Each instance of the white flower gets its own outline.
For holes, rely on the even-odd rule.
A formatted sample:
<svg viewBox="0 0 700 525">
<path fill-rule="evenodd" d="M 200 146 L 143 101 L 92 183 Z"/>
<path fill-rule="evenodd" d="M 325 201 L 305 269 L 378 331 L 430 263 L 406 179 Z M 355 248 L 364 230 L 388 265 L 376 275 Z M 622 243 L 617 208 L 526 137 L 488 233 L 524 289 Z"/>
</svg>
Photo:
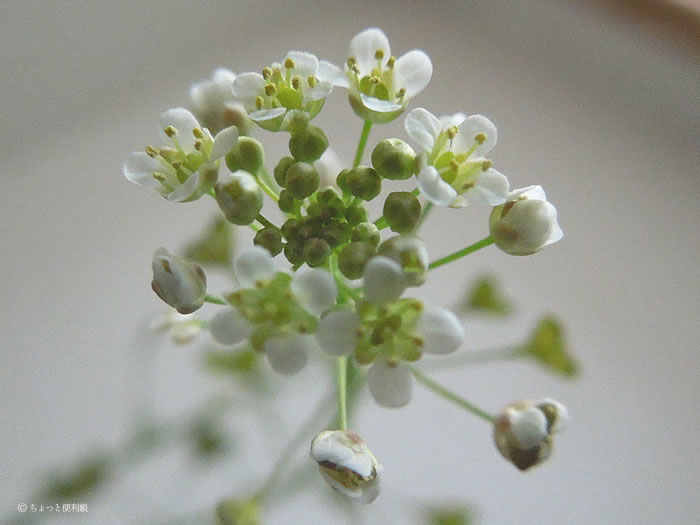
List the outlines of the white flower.
<svg viewBox="0 0 700 525">
<path fill-rule="evenodd" d="M 343 169 L 343 165 L 342 161 L 332 148 L 328 147 L 318 160 L 313 163 L 313 165 L 319 175 L 320 180 L 319 189 L 322 189 L 329 186 L 337 190 L 339 190 L 336 180 L 338 175 Z"/>
<path fill-rule="evenodd" d="M 427 200 L 436 205 L 458 207 L 465 206 L 468 202 L 479 201 L 493 206 L 504 203 L 510 187 L 507 178 L 492 167 L 492 162 L 482 157 L 496 144 L 497 136 L 496 128 L 490 120 L 480 115 L 466 116 L 460 113 L 439 119 L 423 108 L 417 108 L 409 113 L 405 121 L 405 128 L 410 137 L 419 144 L 425 152 L 420 158 L 420 169 L 418 173 L 418 187 Z"/>
<path fill-rule="evenodd" d="M 197 199 L 214 187 L 218 177 L 220 159 L 234 147 L 238 139 L 238 129 L 234 126 L 223 129 L 213 138 L 208 130 L 202 127 L 192 113 L 183 108 L 176 108 L 164 112 L 160 119 L 162 138 L 171 143 L 172 147 L 155 148 L 149 146 L 145 152 L 133 152 L 123 164 L 123 173 L 128 180 L 134 183 L 154 188 L 170 201 L 187 202 Z"/>
<path fill-rule="evenodd" d="M 162 333 L 169 334 L 174 342 L 181 345 L 187 344 L 193 341 L 202 330 L 202 322 L 192 314 L 183 315 L 170 308 L 167 313 L 160 316 L 152 321 L 150 324 L 151 329 Z"/>
<path fill-rule="evenodd" d="M 520 470 L 525 470 L 544 461 L 550 456 L 553 442 L 552 434 L 558 432 L 564 428 L 568 420 L 568 412 L 562 404 L 552 399 L 544 399 L 537 402 L 529 400 L 518 401 L 504 408 L 494 422 L 493 434 L 496 445 L 500 453 Z"/>
<path fill-rule="evenodd" d="M 203 305 L 206 292 L 206 277 L 203 271 L 199 266 L 172 255 L 164 248 L 160 248 L 154 254 L 152 262 L 153 278 L 151 285 L 155 293 L 165 302 L 182 314 L 192 313 Z"/>
<path fill-rule="evenodd" d="M 355 349 L 359 340 L 360 317 L 356 311 L 349 309 L 340 309 L 327 312 L 320 320 L 318 326 L 316 334 L 319 343 L 322 349 L 327 353 L 332 356 L 338 357 L 351 354 Z"/>
<path fill-rule="evenodd" d="M 506 203 L 493 209 L 489 220 L 490 232 L 498 248 L 511 255 L 532 255 L 548 245 L 557 242 L 563 237 L 563 233 L 557 222 L 557 209 L 547 201 L 545 193 L 541 186 L 530 186 L 525 188 L 515 190 L 508 195 Z"/>
<path fill-rule="evenodd" d="M 356 502 L 367 504 L 375 500 L 379 493 L 379 477 L 382 467 L 360 436 L 351 431 L 339 430 L 321 432 L 312 441 L 310 451 L 310 457 L 319 464 L 319 471 L 324 480 L 334 489 Z"/>
<path fill-rule="evenodd" d="M 218 68 L 212 73 L 211 78 L 202 80 L 192 85 L 189 93 L 193 112 L 200 122 L 214 134 L 229 126 L 237 126 L 240 135 L 249 135 L 252 125 L 244 107 L 235 101 L 232 92 L 232 86 L 236 76 L 233 72 L 225 68 Z"/>
<path fill-rule="evenodd" d="M 263 128 L 270 131 L 275 131 L 288 128 L 291 119 L 297 116 L 309 120 L 315 117 L 321 109 L 327 96 L 332 92 L 335 78 L 341 73 L 338 67 L 325 61 L 319 61 L 315 55 L 306 52 L 290 51 L 287 55 L 282 64 L 276 63 L 263 69 L 263 74 L 255 73 L 242 73 L 233 82 L 233 95 L 247 110 L 250 118 Z"/>
<path fill-rule="evenodd" d="M 362 118 L 377 123 L 388 122 L 398 117 L 406 108 L 409 100 L 424 89 L 432 76 L 432 64 L 429 58 L 423 51 L 413 50 L 396 59 L 392 54 L 388 39 L 382 30 L 377 28 L 369 28 L 356 35 L 351 41 L 345 68 L 347 79 L 343 82 L 337 78 L 337 84 L 349 87 L 349 100 L 356 114 Z"/>
</svg>

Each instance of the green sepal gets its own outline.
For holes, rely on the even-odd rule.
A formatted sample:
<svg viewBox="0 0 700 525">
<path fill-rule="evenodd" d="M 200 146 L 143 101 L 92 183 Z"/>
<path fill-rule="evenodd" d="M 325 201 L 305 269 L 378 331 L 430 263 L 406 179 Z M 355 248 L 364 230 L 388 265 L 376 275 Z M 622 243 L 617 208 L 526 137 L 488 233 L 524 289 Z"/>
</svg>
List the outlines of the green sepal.
<svg viewBox="0 0 700 525">
<path fill-rule="evenodd" d="M 564 340 L 562 327 L 558 320 L 552 317 L 546 317 L 539 321 L 528 343 L 524 346 L 523 350 L 524 354 L 534 359 L 546 368 L 564 377 L 573 378 L 579 373 L 579 367 L 576 361 L 570 353 Z"/>
</svg>

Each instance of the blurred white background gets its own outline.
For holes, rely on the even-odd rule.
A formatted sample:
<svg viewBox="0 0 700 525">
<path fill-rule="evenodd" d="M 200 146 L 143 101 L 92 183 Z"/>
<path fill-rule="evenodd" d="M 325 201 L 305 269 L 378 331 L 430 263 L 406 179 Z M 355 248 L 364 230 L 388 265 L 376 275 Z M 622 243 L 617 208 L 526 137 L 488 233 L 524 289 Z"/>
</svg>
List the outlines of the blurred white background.
<svg viewBox="0 0 700 525">
<path fill-rule="evenodd" d="M 163 109 L 186 104 L 189 85 L 222 65 L 239 72 L 257 70 L 295 48 L 342 64 L 351 37 L 369 25 L 383 27 L 397 55 L 414 48 L 425 49 L 435 65 L 432 83 L 413 103 L 439 115 L 461 111 L 488 115 L 499 128 L 499 142 L 491 157 L 515 188 L 540 183 L 558 208 L 565 239 L 532 258 L 510 258 L 493 247 L 435 272 L 421 296 L 438 304 L 453 305 L 468 280 L 486 271 L 497 273 L 519 310 L 508 323 L 467 318 L 465 351 L 522 341 L 540 315 L 553 311 L 565 320 L 570 344 L 584 368 L 580 379 L 566 383 L 526 363 L 483 365 L 435 375 L 455 390 L 491 411 L 519 397 L 557 397 L 569 407 L 573 420 L 548 463 L 524 475 L 501 459 L 491 442 L 489 426 L 419 388 L 408 408 L 391 412 L 365 401 L 351 426 L 363 435 L 385 467 L 384 492 L 374 504 L 348 513 L 339 510 L 326 486 L 315 477 L 294 497 L 269 503 L 265 523 L 418 523 L 423 504 L 448 501 L 473 503 L 483 524 L 688 524 L 700 521 L 700 459 L 698 405 L 699 209 L 700 71 L 698 41 L 682 35 L 649 35 L 640 24 L 584 3 L 548 0 L 435 2 L 400 7 L 397 2 L 168 1 L 0 1 L 0 178 L 0 287 L 3 309 L 0 337 L 0 516 L 15 517 L 17 503 L 28 503 L 49 466 L 66 465 L 103 446 L 117 445 L 132 432 L 132 413 L 151 398 L 159 418 L 187 412 L 210 394 L 238 388 L 202 373 L 198 347 L 175 347 L 142 333 L 149 318 L 163 309 L 150 288 L 150 257 L 157 246 L 176 250 L 200 231 L 217 209 L 208 199 L 178 206 L 126 181 L 120 171 L 127 154 L 157 140 L 157 117 Z M 115 477 L 113 487 L 91 499 L 88 514 L 47 518 L 47 523 L 169 523 L 167 517 L 207 509 L 223 496 L 244 495 L 252 480 L 261 480 L 292 432 L 326 390 L 328 381 L 312 367 L 293 380 L 280 381 L 283 403 L 239 408 L 230 421 L 238 442 L 233 457 L 205 469 L 177 450 Z M 466 210 L 438 210 L 424 232 L 435 258 L 485 236 L 488 210 L 476 206 Z M 349 161 L 362 128 L 340 91 L 334 92 L 319 119 L 335 149 Z M 407 139 L 401 121 L 374 129 L 369 144 L 388 135 Z M 261 424 L 256 411 L 279 418 L 275 431 Z M 161 345 L 153 371 L 144 367 L 156 344 Z M 281 140 L 274 141 L 269 160 L 283 153 Z"/>
</svg>

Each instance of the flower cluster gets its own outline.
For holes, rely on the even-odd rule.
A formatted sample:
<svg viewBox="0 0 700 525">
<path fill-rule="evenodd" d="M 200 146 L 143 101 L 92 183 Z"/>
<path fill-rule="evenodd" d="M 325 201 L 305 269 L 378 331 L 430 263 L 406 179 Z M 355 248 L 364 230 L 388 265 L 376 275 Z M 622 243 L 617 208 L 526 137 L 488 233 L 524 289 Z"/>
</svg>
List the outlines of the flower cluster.
<svg viewBox="0 0 700 525">
<path fill-rule="evenodd" d="M 180 314 L 191 314 L 208 301 L 222 307 L 207 321 L 170 318 L 159 324 L 179 342 L 189 341 L 205 326 L 215 341 L 226 348 L 245 346 L 265 356 L 272 369 L 286 376 L 298 373 L 311 358 L 335 362 L 337 367 L 339 428 L 320 432 L 311 444 L 311 457 L 318 462 L 321 475 L 332 487 L 356 501 L 370 503 L 378 494 L 381 467 L 360 436 L 347 430 L 347 398 L 349 369 L 364 380 L 372 397 L 381 406 L 397 409 L 410 403 L 414 377 L 435 392 L 493 423 L 495 443 L 503 456 L 523 471 L 550 456 L 552 433 L 561 429 L 567 410 L 556 401 L 521 402 L 508 407 L 497 417 L 490 416 L 426 377 L 415 365 L 425 354 L 444 355 L 456 352 L 467 338 L 461 319 L 453 312 L 406 295 L 426 282 L 429 271 L 491 244 L 510 255 L 531 255 L 562 238 L 556 211 L 539 185 L 511 191 L 509 181 L 486 156 L 497 143 L 497 128 L 486 116 L 459 114 L 437 117 L 424 108 L 413 109 L 405 116 L 404 127 L 412 145 L 397 137 L 382 138 L 372 148 L 369 164 L 361 164 L 372 126 L 398 119 L 432 78 L 432 64 L 425 52 L 416 49 L 396 58 L 383 31 L 372 27 L 353 37 L 343 69 L 306 52 L 290 51 L 281 62 L 237 75 L 223 67 L 190 88 L 193 113 L 180 107 L 162 113 L 160 129 L 166 146 L 150 146 L 129 156 L 122 169 L 127 180 L 153 188 L 170 201 L 189 202 L 210 195 L 227 222 L 254 230 L 253 246 L 239 252 L 230 265 L 238 285 L 234 292 L 209 296 L 202 267 L 160 249 L 153 255 L 153 291 Z M 473 201 L 492 207 L 487 238 L 432 262 L 418 234 L 432 207 L 462 208 Z M 365 122 L 353 165 L 343 165 L 330 148 L 325 131 L 312 124 L 335 87 L 345 88 L 352 109 Z M 289 155 L 269 164 L 262 142 L 251 136 L 256 127 L 268 132 L 289 133 Z M 381 196 L 383 187 L 412 179 L 416 187 L 411 191 L 390 190 L 383 199 L 382 215 L 371 221 L 367 204 Z M 267 203 L 277 207 L 283 218 L 276 223 L 265 217 Z"/>
</svg>

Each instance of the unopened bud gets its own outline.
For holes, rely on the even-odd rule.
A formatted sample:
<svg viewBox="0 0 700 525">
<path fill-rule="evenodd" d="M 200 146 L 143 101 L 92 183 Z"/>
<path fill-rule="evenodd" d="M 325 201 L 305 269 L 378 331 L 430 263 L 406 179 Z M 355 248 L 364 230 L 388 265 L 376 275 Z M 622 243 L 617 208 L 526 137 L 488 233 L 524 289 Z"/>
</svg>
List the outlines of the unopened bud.
<svg viewBox="0 0 700 525">
<path fill-rule="evenodd" d="M 305 128 L 293 131 L 289 140 L 289 150 L 296 161 L 313 162 L 320 158 L 326 150 L 328 146 L 328 140 L 324 132 L 316 126 L 308 125 Z"/>
<path fill-rule="evenodd" d="M 356 225 L 368 220 L 368 213 L 366 209 L 363 205 L 355 205 L 348 207 L 345 211 L 345 217 L 348 223 L 352 225 Z"/>
<path fill-rule="evenodd" d="M 280 192 L 279 197 L 278 206 L 281 211 L 285 213 L 291 213 L 294 211 L 295 203 L 294 197 L 285 189 Z"/>
<path fill-rule="evenodd" d="M 371 158 L 373 167 L 381 177 L 393 180 L 404 180 L 409 178 L 414 174 L 416 154 L 414 150 L 405 142 L 399 139 L 393 138 L 383 140 L 377 144 L 372 153 Z"/>
<path fill-rule="evenodd" d="M 425 280 L 429 263 L 427 250 L 424 243 L 416 237 L 410 236 L 396 236 L 388 239 L 381 244 L 377 250 L 377 254 L 392 259 L 401 266 L 405 276 L 405 281 L 408 286 L 420 286 Z"/>
<path fill-rule="evenodd" d="M 225 158 L 227 166 L 231 172 L 242 170 L 246 171 L 251 174 L 257 174 L 262 167 L 264 162 L 264 149 L 261 143 L 253 138 L 244 136 L 239 138 L 232 150 L 227 153 Z"/>
<path fill-rule="evenodd" d="M 206 292 L 206 277 L 201 267 L 172 255 L 164 248 L 160 248 L 155 253 L 152 261 L 153 279 L 151 285 L 153 290 L 162 300 L 182 314 L 188 314 L 194 312 L 203 305 Z"/>
<path fill-rule="evenodd" d="M 374 169 L 364 166 L 358 166 L 350 170 L 346 175 L 347 183 L 352 195 L 366 201 L 370 201 L 380 194 L 381 188 L 381 178 Z"/>
<path fill-rule="evenodd" d="M 304 162 L 297 162 L 288 168 L 285 179 L 286 189 L 294 198 L 301 200 L 311 195 L 318 189 L 320 182 L 320 178 L 317 171 L 311 164 Z"/>
<path fill-rule="evenodd" d="M 353 230 L 351 238 L 352 242 L 366 242 L 377 248 L 380 241 L 380 232 L 376 225 L 370 222 L 364 222 L 357 225 Z"/>
<path fill-rule="evenodd" d="M 375 254 L 376 250 L 374 246 L 368 242 L 351 242 L 342 249 L 338 258 L 338 263 L 341 273 L 347 278 L 352 280 L 359 279 L 363 274 L 365 268 L 369 260 Z"/>
<path fill-rule="evenodd" d="M 327 241 L 319 238 L 312 238 L 305 241 L 303 246 L 304 260 L 311 267 L 321 266 L 327 259 L 331 252 L 331 248 Z"/>
<path fill-rule="evenodd" d="M 215 184 L 215 195 L 217 203 L 229 222 L 240 225 L 247 225 L 253 222 L 262 209 L 263 203 L 262 191 L 254 177 L 245 171 L 240 170 L 231 174 L 230 178 Z"/>
<path fill-rule="evenodd" d="M 262 247 L 268 250 L 272 256 L 278 255 L 283 249 L 281 231 L 275 227 L 265 227 L 257 232 L 254 238 L 254 244 Z"/>
<path fill-rule="evenodd" d="M 392 192 L 386 198 L 383 209 L 383 214 L 391 230 L 397 233 L 405 234 L 413 232 L 417 226 L 419 222 L 421 214 L 421 206 L 419 200 L 410 192 Z"/>
<path fill-rule="evenodd" d="M 275 167 L 273 172 L 275 180 L 279 186 L 284 188 L 286 185 L 286 175 L 287 171 L 296 161 L 291 157 L 282 157 Z"/>
</svg>

